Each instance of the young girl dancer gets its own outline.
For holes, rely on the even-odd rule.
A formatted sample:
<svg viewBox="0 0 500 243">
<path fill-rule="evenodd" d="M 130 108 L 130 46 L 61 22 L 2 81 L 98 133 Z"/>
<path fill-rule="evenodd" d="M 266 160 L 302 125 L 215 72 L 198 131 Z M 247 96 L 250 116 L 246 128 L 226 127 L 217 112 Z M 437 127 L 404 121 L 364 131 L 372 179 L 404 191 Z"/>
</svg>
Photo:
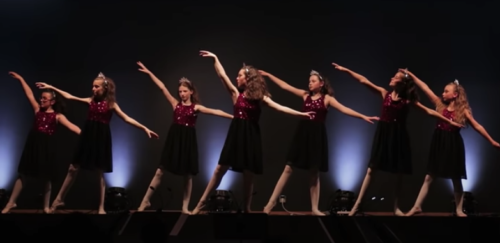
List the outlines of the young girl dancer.
<svg viewBox="0 0 500 243">
<path fill-rule="evenodd" d="M 19 80 L 30 103 L 34 109 L 35 121 L 27 138 L 18 167 L 18 177 L 15 182 L 14 187 L 9 200 L 2 212 L 2 214 L 8 213 L 12 209 L 16 207 L 16 201 L 24 186 L 24 180 L 26 176 L 42 179 L 45 183 L 43 209 L 45 213 L 49 213 L 50 209 L 49 205 L 50 201 L 51 187 L 51 182 L 54 176 L 55 156 L 56 150 L 53 135 L 55 133 L 58 123 L 63 125 L 75 133 L 80 134 L 80 129 L 69 121 L 63 114 L 64 110 L 64 106 L 52 90 L 47 89 L 42 91 L 40 100 L 40 104 L 37 102 L 31 89 L 25 81 L 24 78 L 15 72 L 8 72 L 12 77 Z"/>
<path fill-rule="evenodd" d="M 293 115 L 312 118 L 315 112 L 299 112 L 289 108 L 280 105 L 271 100 L 264 78 L 259 74 L 258 70 L 251 66 L 244 65 L 240 70 L 236 79 L 238 88 L 233 85 L 215 54 L 205 51 L 200 51 L 200 55 L 204 57 L 210 57 L 214 59 L 214 65 L 217 73 L 224 85 L 231 95 L 234 106 L 234 118 L 231 123 L 225 143 L 220 156 L 219 162 L 209 183 L 197 206 L 191 214 L 196 214 L 206 206 L 206 201 L 210 192 L 217 188 L 226 172 L 230 168 L 234 171 L 244 173 L 244 211 L 250 212 L 251 201 L 253 190 L 253 178 L 254 174 L 263 174 L 263 167 L 262 148 L 259 121 L 262 102 L 279 111 Z"/>
<path fill-rule="evenodd" d="M 211 109 L 200 105 L 197 91 L 192 82 L 185 78 L 180 79 L 178 86 L 178 95 L 180 102 L 170 93 L 162 81 L 160 80 L 140 62 L 138 62 L 139 70 L 149 75 L 150 77 L 160 89 L 173 108 L 173 122 L 169 130 L 162 154 L 161 161 L 138 210 L 143 211 L 150 206 L 150 199 L 156 189 L 160 184 L 164 171 L 168 171 L 176 175 L 184 176 L 185 182 L 184 188 L 182 212 L 186 214 L 190 213 L 188 209 L 192 188 L 192 176 L 198 174 L 198 152 L 197 139 L 195 127 L 197 116 L 199 112 L 223 117 L 232 119 L 233 116 L 220 110 Z"/>
<path fill-rule="evenodd" d="M 373 124 L 373 120 L 378 120 L 378 117 L 368 117 L 352 110 L 344 106 L 333 97 L 333 92 L 327 79 L 315 71 L 311 71 L 309 79 L 309 87 L 308 91 L 292 87 L 284 81 L 264 71 L 259 71 L 261 75 L 267 77 L 281 88 L 290 92 L 303 99 L 303 111 L 314 111 L 315 113 L 312 119 L 302 119 L 297 128 L 287 158 L 287 163 L 283 172 L 277 183 L 270 199 L 264 209 L 264 213 L 269 213 L 276 204 L 277 199 L 287 182 L 292 172 L 292 167 L 311 171 L 310 188 L 312 214 L 320 216 L 326 215 L 318 209 L 320 190 L 319 172 L 328 172 L 328 142 L 325 124 L 328 109 L 329 105 L 347 115 L 362 119 Z"/>
<path fill-rule="evenodd" d="M 456 215 L 460 217 L 464 217 L 468 216 L 463 212 L 463 194 L 462 179 L 466 179 L 465 150 L 463 140 L 458 127 L 452 127 L 445 123 L 438 121 L 432 137 L 426 176 L 417 199 L 412 209 L 406 215 L 411 216 L 422 212 L 422 204 L 426 196 L 433 179 L 437 177 L 451 179 L 454 187 L 454 194 L 456 205 Z M 421 80 L 412 73 L 406 70 L 401 70 L 407 72 L 417 85 L 428 97 L 435 105 L 437 111 L 447 118 L 465 126 L 468 123 L 495 147 L 500 148 L 499 143 L 492 139 L 485 129 L 473 118 L 464 87 L 456 80 L 447 84 L 440 98 Z"/>
<path fill-rule="evenodd" d="M 372 83 L 365 77 L 346 68 L 333 63 L 333 66 L 337 69 L 348 73 L 360 82 L 380 94 L 383 100 L 382 112 L 373 141 L 371 155 L 366 175 L 363 182 L 357 199 L 349 215 L 352 216 L 356 214 L 371 179 L 373 170 L 379 170 L 389 172 L 397 175 L 395 186 L 394 214 L 398 216 L 404 216 L 404 214 L 399 208 L 398 204 L 402 175 L 412 173 L 411 151 L 409 141 L 409 137 L 406 128 L 406 121 L 410 103 L 426 112 L 427 114 L 441 119 L 448 124 L 461 127 L 461 125 L 422 105 L 419 101 L 414 82 L 406 72 L 398 71 L 391 79 L 389 85 L 393 91 L 389 91 Z"/>
<path fill-rule="evenodd" d="M 100 199 L 98 211 L 99 214 L 105 214 L 104 206 L 105 188 L 105 183 L 103 173 L 110 173 L 113 171 L 112 160 L 112 141 L 109 123 L 112 117 L 113 111 L 126 122 L 143 130 L 150 137 L 158 138 L 158 135 L 125 114 L 121 109 L 116 101 L 115 94 L 115 85 L 112 79 L 100 73 L 97 78 L 93 81 L 93 96 L 86 98 L 79 98 L 45 83 L 37 83 L 38 87 L 44 89 L 53 89 L 67 99 L 83 102 L 89 105 L 88 117 L 81 134 L 74 160 L 72 164 L 70 164 L 67 175 L 59 192 L 52 204 L 51 209 L 52 213 L 60 206 L 64 206 L 64 199 L 80 168 L 83 169 L 97 171 L 100 173 Z"/>
</svg>

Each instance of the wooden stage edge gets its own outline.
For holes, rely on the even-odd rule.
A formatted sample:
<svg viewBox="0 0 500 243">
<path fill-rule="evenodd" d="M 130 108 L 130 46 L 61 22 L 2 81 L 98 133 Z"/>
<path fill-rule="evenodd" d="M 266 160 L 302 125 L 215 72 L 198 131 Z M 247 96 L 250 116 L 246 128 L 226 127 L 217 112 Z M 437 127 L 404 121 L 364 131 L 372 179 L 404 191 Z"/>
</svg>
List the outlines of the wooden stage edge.
<svg viewBox="0 0 500 243">
<path fill-rule="evenodd" d="M 311 216 L 311 212 L 301 211 L 292 211 L 288 212 L 280 211 L 272 212 L 271 211 L 270 216 Z M 420 216 L 433 217 L 449 217 L 454 216 L 449 212 L 426 212 L 414 216 L 416 217 Z M 43 210 L 39 209 L 15 209 L 10 211 L 13 214 L 43 214 Z M 56 214 L 85 213 L 83 214 L 97 214 L 97 210 L 57 210 Z M 392 212 L 365 212 L 362 214 L 369 216 L 394 216 Z M 164 210 L 161 212 L 170 213 L 178 213 L 182 211 L 178 210 Z M 496 215 L 496 213 L 481 213 L 475 216 L 487 216 Z M 156 210 L 146 210 L 143 212 L 156 212 Z M 261 211 L 254 211 L 251 213 L 264 213 Z M 137 210 L 130 210 L 130 213 L 135 213 Z M 200 214 L 205 214 L 208 212 L 203 212 Z"/>
</svg>

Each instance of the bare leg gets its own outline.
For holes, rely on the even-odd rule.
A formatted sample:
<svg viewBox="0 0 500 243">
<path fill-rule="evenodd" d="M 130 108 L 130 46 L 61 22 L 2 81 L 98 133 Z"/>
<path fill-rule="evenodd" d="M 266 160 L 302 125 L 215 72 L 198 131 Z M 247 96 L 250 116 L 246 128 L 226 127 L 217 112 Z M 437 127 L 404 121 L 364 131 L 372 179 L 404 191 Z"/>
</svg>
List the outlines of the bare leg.
<svg viewBox="0 0 500 243">
<path fill-rule="evenodd" d="M 66 196 L 68 191 L 73 184 L 79 171 L 79 167 L 75 165 L 71 164 L 69 167 L 67 175 L 62 185 L 58 194 L 52 204 L 50 211 L 53 213 L 57 208 L 57 207 L 64 206 L 64 200 Z"/>
<path fill-rule="evenodd" d="M 192 175 L 188 175 L 184 176 L 184 187 L 183 200 L 182 213 L 186 214 L 190 214 L 189 208 L 189 204 L 191 196 L 192 188 Z"/>
<path fill-rule="evenodd" d="M 433 182 L 433 177 L 429 174 L 425 176 L 424 182 L 419 193 L 415 203 L 413 207 L 406 215 L 407 216 L 411 216 L 416 214 L 420 214 L 422 211 L 422 205 L 428 193 L 429 188 L 432 182 Z"/>
<path fill-rule="evenodd" d="M 18 197 L 21 192 L 23 187 L 23 183 L 21 177 L 18 177 L 15 182 L 14 187 L 11 194 L 10 198 L 5 207 L 1 212 L 3 214 L 9 213 L 11 209 L 13 209 L 17 207 L 16 202 Z"/>
<path fill-rule="evenodd" d="M 99 203 L 98 214 L 106 214 L 105 208 L 104 207 L 105 197 L 106 185 L 104 177 L 104 173 L 101 171 L 99 171 L 100 177 L 100 194 Z"/>
<path fill-rule="evenodd" d="M 207 198 L 208 200 L 209 193 L 216 189 L 219 186 L 222 179 L 225 174 L 229 168 L 228 166 L 221 165 L 217 165 L 216 169 L 214 171 L 213 175 L 208 184 L 201 198 L 196 207 L 192 212 L 191 214 L 195 215 L 199 213 L 201 209 L 205 208 L 206 203 Z"/>
<path fill-rule="evenodd" d="M 245 205 L 244 211 L 248 213 L 252 212 L 251 211 L 251 204 L 253 196 L 254 178 L 254 173 L 253 173 L 249 171 L 244 171 L 244 179 L 243 183 L 244 193 L 244 207 Z"/>
<path fill-rule="evenodd" d="M 354 216 L 357 212 L 364 196 L 372 178 L 372 169 L 370 168 L 368 168 L 360 190 L 358 196 L 358 197 L 350 213 L 349 212 L 349 216 Z"/>
<path fill-rule="evenodd" d="M 396 177 L 395 187 L 394 196 L 394 214 L 397 216 L 405 216 L 405 215 L 399 208 L 399 199 L 401 190 L 402 176 L 404 175 L 400 174 L 397 174 Z"/>
<path fill-rule="evenodd" d="M 467 217 L 467 213 L 466 215 L 463 211 L 463 200 L 464 194 L 463 187 L 461 179 L 452 179 L 452 181 L 454 188 L 454 195 L 456 206 L 456 215 L 459 217 Z"/>
<path fill-rule="evenodd" d="M 162 169 L 158 168 L 153 178 L 141 203 L 137 211 L 141 212 L 150 207 L 151 206 L 150 201 L 150 199 L 155 191 L 157 189 L 161 182 L 162 177 L 164 173 Z"/>
<path fill-rule="evenodd" d="M 325 216 L 325 214 L 320 211 L 318 207 L 319 203 L 320 188 L 320 184 L 319 171 L 315 170 L 311 172 L 310 185 L 310 194 L 311 200 L 312 214 L 318 216 Z"/>
<path fill-rule="evenodd" d="M 49 180 L 45 182 L 43 202 L 43 209 L 44 213 L 48 213 L 47 214 L 51 213 L 50 206 L 51 188 L 51 181 Z"/>
<path fill-rule="evenodd" d="M 276 205 L 278 198 L 285 186 L 293 171 L 292 167 L 288 165 L 286 165 L 284 170 L 281 175 L 276 185 L 267 205 L 264 208 L 263 212 L 267 214 L 269 214 L 274 206 Z"/>
</svg>

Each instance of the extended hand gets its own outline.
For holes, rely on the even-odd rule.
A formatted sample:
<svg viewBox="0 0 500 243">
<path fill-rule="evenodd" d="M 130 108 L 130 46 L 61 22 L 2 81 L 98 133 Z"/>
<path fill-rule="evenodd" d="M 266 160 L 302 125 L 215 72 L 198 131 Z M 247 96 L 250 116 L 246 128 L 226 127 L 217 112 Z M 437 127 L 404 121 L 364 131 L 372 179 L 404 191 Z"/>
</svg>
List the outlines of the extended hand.
<svg viewBox="0 0 500 243">
<path fill-rule="evenodd" d="M 37 82 L 36 85 L 39 89 L 52 89 L 53 87 L 51 85 L 41 82 Z"/>
<path fill-rule="evenodd" d="M 374 121 L 376 121 L 380 120 L 380 118 L 375 116 L 373 117 L 368 117 L 366 116 L 362 118 L 364 120 L 372 124 L 374 124 L 373 120 Z"/>
<path fill-rule="evenodd" d="M 406 73 L 410 75 L 412 75 L 414 74 L 410 72 L 410 70 L 409 72 L 407 68 L 403 69 L 404 68 L 399 68 L 399 72 Z"/>
<path fill-rule="evenodd" d="M 149 138 L 159 138 L 159 135 L 152 131 L 148 129 L 145 129 L 145 131 L 147 134 Z"/>
<path fill-rule="evenodd" d="M 217 56 L 213 53 L 212 53 L 208 51 L 202 50 L 199 52 L 200 56 L 204 57 L 208 57 L 217 58 Z"/>
<path fill-rule="evenodd" d="M 311 111 L 307 112 L 303 112 L 302 114 L 305 116 L 311 118 L 309 119 L 314 119 L 315 115 L 315 112 L 314 111 Z"/>
<path fill-rule="evenodd" d="M 450 124 L 457 127 L 462 128 L 466 127 L 462 124 L 452 121 L 451 120 Z"/>
<path fill-rule="evenodd" d="M 493 140 L 492 144 L 495 148 L 500 149 L 500 144 L 498 142 L 494 141 Z"/>
<path fill-rule="evenodd" d="M 11 71 L 10 70 L 9 75 L 10 75 L 14 78 L 19 80 L 23 79 L 18 73 Z"/>
<path fill-rule="evenodd" d="M 139 61 L 139 62 L 136 63 L 138 64 L 140 68 L 138 70 L 142 72 L 147 74 L 151 74 L 151 72 L 143 65 L 145 64 L 141 64 L 143 63 Z"/>
<path fill-rule="evenodd" d="M 270 74 L 265 71 L 261 70 L 258 70 L 258 71 L 260 75 L 268 77 Z"/>
<path fill-rule="evenodd" d="M 333 63 L 331 64 L 335 67 L 334 68 L 340 71 L 345 71 L 348 69 L 335 63 Z"/>
</svg>

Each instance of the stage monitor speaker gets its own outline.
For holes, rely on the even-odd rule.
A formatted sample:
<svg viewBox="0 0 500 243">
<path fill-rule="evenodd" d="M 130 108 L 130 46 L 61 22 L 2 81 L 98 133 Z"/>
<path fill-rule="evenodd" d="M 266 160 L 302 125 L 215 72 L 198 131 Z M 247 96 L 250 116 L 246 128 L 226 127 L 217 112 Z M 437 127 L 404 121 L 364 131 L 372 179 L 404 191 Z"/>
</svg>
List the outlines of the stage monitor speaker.
<svg viewBox="0 0 500 243">
<path fill-rule="evenodd" d="M 268 236 L 268 215 L 261 213 L 262 214 L 252 213 L 248 214 L 240 213 L 235 214 L 231 213 L 222 213 L 218 214 L 212 214 L 211 217 L 213 217 L 214 235 L 215 240 L 265 240 Z"/>
</svg>

